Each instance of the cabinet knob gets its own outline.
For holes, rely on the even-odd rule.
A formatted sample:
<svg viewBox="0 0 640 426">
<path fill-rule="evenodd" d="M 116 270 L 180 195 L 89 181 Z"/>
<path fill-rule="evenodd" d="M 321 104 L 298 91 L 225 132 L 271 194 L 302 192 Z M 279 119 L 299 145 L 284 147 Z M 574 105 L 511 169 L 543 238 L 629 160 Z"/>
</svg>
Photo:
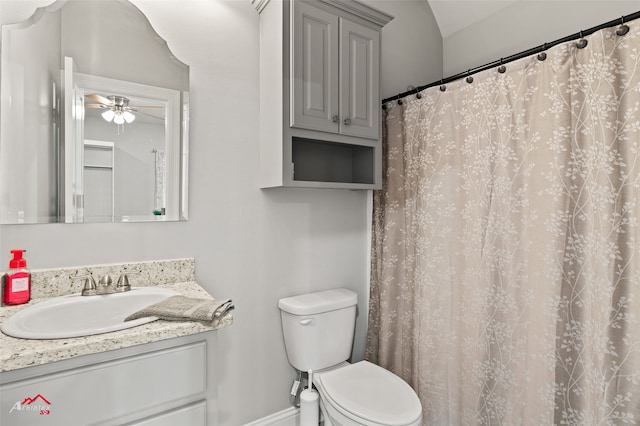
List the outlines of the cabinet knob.
<svg viewBox="0 0 640 426">
<path fill-rule="evenodd" d="M 343 121 L 344 125 L 350 126 L 348 125 L 351 125 L 351 120 L 350 118 L 347 118 Z"/>
<path fill-rule="evenodd" d="M 332 118 L 332 122 L 337 123 L 339 119 L 338 115 L 334 115 Z"/>
</svg>

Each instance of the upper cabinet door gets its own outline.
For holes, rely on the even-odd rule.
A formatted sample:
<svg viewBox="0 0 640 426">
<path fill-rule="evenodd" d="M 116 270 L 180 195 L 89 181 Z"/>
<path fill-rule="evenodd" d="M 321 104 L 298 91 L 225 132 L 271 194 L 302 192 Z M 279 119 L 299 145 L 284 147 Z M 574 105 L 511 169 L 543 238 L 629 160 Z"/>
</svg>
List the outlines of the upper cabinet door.
<svg viewBox="0 0 640 426">
<path fill-rule="evenodd" d="M 291 126 L 299 128 L 338 133 L 339 127 L 339 17 L 301 2 L 294 2 L 293 58 L 293 83 L 291 113 Z"/>
<path fill-rule="evenodd" d="M 380 36 L 379 32 L 345 19 L 340 18 L 340 34 L 341 38 L 340 57 L 341 69 L 340 134 L 375 139 L 379 138 L 379 68 Z"/>
</svg>

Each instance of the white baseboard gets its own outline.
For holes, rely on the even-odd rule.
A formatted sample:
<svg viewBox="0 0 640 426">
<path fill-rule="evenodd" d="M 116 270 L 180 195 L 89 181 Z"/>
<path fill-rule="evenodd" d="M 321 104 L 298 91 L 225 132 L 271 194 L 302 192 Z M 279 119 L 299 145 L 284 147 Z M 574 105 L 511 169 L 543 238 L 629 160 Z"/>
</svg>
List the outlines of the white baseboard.
<svg viewBox="0 0 640 426">
<path fill-rule="evenodd" d="M 248 423 L 243 426 L 297 426 L 299 421 L 298 422 L 299 414 L 299 409 L 294 407 L 290 407 L 286 409 Z"/>
</svg>

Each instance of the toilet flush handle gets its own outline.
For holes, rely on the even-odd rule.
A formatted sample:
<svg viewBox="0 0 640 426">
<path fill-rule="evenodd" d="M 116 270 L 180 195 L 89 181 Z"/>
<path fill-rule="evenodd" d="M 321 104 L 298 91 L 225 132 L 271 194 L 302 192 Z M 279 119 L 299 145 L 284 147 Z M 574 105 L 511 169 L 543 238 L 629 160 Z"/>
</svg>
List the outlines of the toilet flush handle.
<svg viewBox="0 0 640 426">
<path fill-rule="evenodd" d="M 304 319 L 300 321 L 300 324 L 304 326 L 314 326 L 316 321 L 312 318 L 307 318 L 309 319 Z"/>
</svg>

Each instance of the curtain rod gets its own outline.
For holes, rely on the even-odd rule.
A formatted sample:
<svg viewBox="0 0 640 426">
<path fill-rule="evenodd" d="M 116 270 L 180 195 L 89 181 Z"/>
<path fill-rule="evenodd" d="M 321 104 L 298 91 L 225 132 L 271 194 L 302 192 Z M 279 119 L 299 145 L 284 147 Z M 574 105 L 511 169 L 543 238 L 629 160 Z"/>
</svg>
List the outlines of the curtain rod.
<svg viewBox="0 0 640 426">
<path fill-rule="evenodd" d="M 384 110 L 386 102 L 397 100 L 412 94 L 416 94 L 424 89 L 452 82 L 457 80 L 497 66 L 506 64 L 546 50 L 559 44 L 574 40 L 580 39 L 597 31 L 617 25 L 624 25 L 624 23 L 640 18 L 640 11 L 622 17 L 559 39 L 512 55 L 469 70 L 434 82 L 426 85 L 411 89 L 397 95 L 382 100 Z"/>
</svg>

